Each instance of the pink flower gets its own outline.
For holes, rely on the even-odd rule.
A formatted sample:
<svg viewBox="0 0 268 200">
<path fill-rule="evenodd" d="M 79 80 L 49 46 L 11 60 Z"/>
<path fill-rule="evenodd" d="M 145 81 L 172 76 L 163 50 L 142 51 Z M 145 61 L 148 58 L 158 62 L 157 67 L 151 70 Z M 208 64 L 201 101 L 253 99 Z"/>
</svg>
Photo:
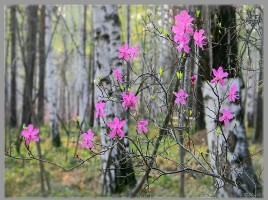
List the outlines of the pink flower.
<svg viewBox="0 0 268 200">
<path fill-rule="evenodd" d="M 124 58 L 127 62 L 128 61 L 130 60 L 130 55 L 132 50 L 133 49 L 129 48 L 128 44 L 123 45 L 125 46 L 118 47 L 119 52 L 118 57 L 120 59 Z"/>
<path fill-rule="evenodd" d="M 124 58 L 127 62 L 128 61 L 131 59 L 129 58 L 136 59 L 138 50 L 138 48 L 136 44 L 133 48 L 132 46 L 132 48 L 128 46 L 128 44 L 123 45 L 125 46 L 118 47 L 119 52 L 118 57 L 120 59 Z"/>
<path fill-rule="evenodd" d="M 133 109 L 135 109 L 136 105 L 135 107 L 135 103 L 138 101 L 138 97 L 134 95 L 134 94 L 131 90 L 128 95 L 125 93 L 122 94 L 123 101 L 122 106 L 126 108 L 124 109 L 128 109 L 129 107 Z"/>
<path fill-rule="evenodd" d="M 147 133 L 148 132 L 148 128 L 144 127 L 147 125 L 148 125 L 148 120 L 144 120 L 142 121 L 138 121 L 137 123 L 138 129 L 138 133 L 141 134 L 142 132 Z"/>
<path fill-rule="evenodd" d="M 93 146 L 92 139 L 94 136 L 94 134 L 91 130 L 90 128 L 87 132 L 88 133 L 83 133 L 82 136 L 84 140 L 82 143 L 82 148 L 88 147 L 86 148 L 91 149 Z"/>
<path fill-rule="evenodd" d="M 175 101 L 176 104 L 181 103 L 183 105 L 187 104 L 186 103 L 185 98 L 189 97 L 187 96 L 189 95 L 185 92 L 183 91 L 185 90 L 179 89 L 181 90 L 177 93 L 178 92 L 174 92 L 174 95 L 177 97 Z"/>
<path fill-rule="evenodd" d="M 236 84 L 233 84 L 233 85 L 230 89 L 228 97 L 228 100 L 231 101 L 235 102 L 236 99 L 238 99 L 236 95 Z"/>
<path fill-rule="evenodd" d="M 205 43 L 204 39 L 208 38 L 204 35 L 203 35 L 205 31 L 202 29 L 200 29 L 198 33 L 198 31 L 195 31 L 194 36 L 193 35 L 195 42 L 195 44 L 199 46 L 201 49 L 202 47 L 202 51 L 204 49 L 203 46 L 206 45 L 206 41 Z"/>
<path fill-rule="evenodd" d="M 110 133 L 110 137 L 111 139 L 115 137 L 116 135 L 116 134 L 121 138 L 125 137 L 124 136 L 124 133 L 122 129 L 126 122 L 125 120 L 120 121 L 118 117 L 115 117 L 113 121 L 114 122 L 108 122 L 107 125 L 113 130 Z"/>
<path fill-rule="evenodd" d="M 134 59 L 136 59 L 138 50 L 138 48 L 136 44 L 132 49 L 131 47 L 131 57 Z"/>
<path fill-rule="evenodd" d="M 122 83 L 122 74 L 121 74 L 119 69 L 117 68 L 113 70 L 113 72 L 117 80 L 121 83 Z"/>
<path fill-rule="evenodd" d="M 194 83 L 196 80 L 196 76 L 194 75 L 191 77 L 191 81 L 194 85 Z"/>
<path fill-rule="evenodd" d="M 212 69 L 213 73 L 215 77 L 211 80 L 211 83 L 219 82 L 223 87 L 224 85 L 224 83 L 223 78 L 228 77 L 228 73 L 227 72 L 223 72 L 223 70 L 221 66 L 220 66 L 217 71 L 214 69 Z"/>
<path fill-rule="evenodd" d="M 28 129 L 25 129 L 21 131 L 21 135 L 25 138 L 26 143 L 28 146 L 30 142 L 33 141 L 38 141 L 40 140 L 38 136 L 39 132 L 39 129 L 37 128 L 33 128 L 35 127 L 31 124 L 29 124 L 27 128 Z"/>
<path fill-rule="evenodd" d="M 177 48 L 178 52 L 181 52 L 182 48 L 184 49 L 184 52 L 188 53 L 190 52 L 190 48 L 189 48 L 188 44 L 190 40 L 190 38 L 185 34 L 181 35 L 183 36 L 175 35 L 174 41 L 175 41 L 175 37 L 179 42 L 179 46 Z"/>
<path fill-rule="evenodd" d="M 182 26 L 176 25 L 177 26 L 172 26 L 172 31 L 176 34 L 174 36 L 174 40 L 175 42 L 179 42 L 181 36 L 182 37 L 185 33 L 184 28 Z"/>
<path fill-rule="evenodd" d="M 231 114 L 231 110 L 227 109 L 229 110 L 223 109 L 221 111 L 223 115 L 220 117 L 219 116 L 219 121 L 224 121 L 224 124 L 227 125 L 229 124 L 229 120 L 234 118 L 235 117 Z"/>
<path fill-rule="evenodd" d="M 177 48 L 178 52 L 181 52 L 183 48 L 184 52 L 188 53 L 190 52 L 190 48 L 189 45 L 190 37 L 188 36 L 193 35 L 194 31 L 193 32 L 192 22 L 194 19 L 190 16 L 186 10 L 182 10 L 180 14 L 175 16 L 176 25 L 172 27 L 172 31 L 175 33 L 174 40 L 174 41 L 179 43 L 179 45 Z"/>
<path fill-rule="evenodd" d="M 104 111 L 103 110 L 105 106 L 105 102 L 102 102 L 102 99 L 99 103 L 95 104 L 96 111 L 95 118 L 98 118 L 99 115 L 101 118 L 104 118 Z"/>
<path fill-rule="evenodd" d="M 193 24 L 191 24 L 194 19 L 190 16 L 186 10 L 182 10 L 180 14 L 175 16 L 175 20 L 177 23 L 177 25 L 181 27 L 182 30 L 190 34 L 193 34 L 193 28 L 190 26 Z"/>
</svg>

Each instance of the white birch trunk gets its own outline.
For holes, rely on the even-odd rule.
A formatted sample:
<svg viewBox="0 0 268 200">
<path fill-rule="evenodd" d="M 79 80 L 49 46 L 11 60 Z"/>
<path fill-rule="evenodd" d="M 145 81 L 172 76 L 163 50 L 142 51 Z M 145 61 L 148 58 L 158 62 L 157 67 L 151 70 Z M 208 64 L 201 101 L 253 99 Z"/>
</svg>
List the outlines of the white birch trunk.
<svg viewBox="0 0 268 200">
<path fill-rule="evenodd" d="M 83 40 L 84 34 L 84 23 L 85 23 L 83 19 L 84 19 L 84 6 L 78 6 L 78 15 L 79 41 L 79 51 L 78 62 L 78 66 L 75 66 L 79 69 L 78 71 L 78 75 L 77 79 L 79 88 L 78 87 L 79 95 L 79 116 L 80 116 L 83 123 L 82 125 L 82 129 L 84 129 L 85 122 L 87 114 L 88 108 L 88 89 L 87 91 L 88 82 L 86 66 L 86 62 L 84 52 L 85 45 Z"/>
<path fill-rule="evenodd" d="M 56 88 L 57 90 L 56 81 L 56 68 L 54 63 L 53 52 L 53 47 L 50 43 L 53 31 L 52 22 L 52 6 L 47 6 L 46 9 L 46 19 L 45 17 L 47 27 L 46 29 L 45 40 L 47 56 L 46 65 L 47 90 L 48 104 L 49 111 L 50 127 L 51 128 L 53 145 L 58 146 L 60 145 L 60 137 L 58 129 L 57 108 L 57 101 L 56 96 L 57 98 Z"/>
<path fill-rule="evenodd" d="M 218 174 L 229 178 L 235 182 L 240 188 L 234 186 L 219 179 L 216 180 L 216 186 L 218 189 L 217 196 L 222 197 L 245 197 L 246 193 L 249 193 L 257 196 L 261 194 L 261 187 L 259 184 L 250 159 L 243 118 L 244 113 L 240 103 L 230 103 L 228 99 L 225 99 L 220 106 L 225 109 L 230 109 L 232 114 L 234 115 L 234 120 L 230 121 L 230 125 L 222 125 L 222 131 L 220 135 L 216 134 L 218 119 L 222 114 L 218 113 L 219 107 L 218 98 L 214 94 L 210 86 L 205 82 L 203 89 L 203 93 L 205 108 L 205 115 L 206 127 L 208 134 L 208 146 L 210 154 L 211 164 L 214 168 L 214 172 Z M 229 86 L 233 84 L 237 84 L 237 93 L 240 99 L 241 97 L 240 85 L 238 77 L 233 79 L 225 79 L 225 86 L 217 85 L 214 90 L 218 93 L 220 101 L 228 94 Z"/>
<path fill-rule="evenodd" d="M 117 57 L 118 53 L 117 48 L 122 45 L 120 41 L 120 23 L 116 5 L 108 5 L 104 6 L 94 6 L 93 10 L 95 53 L 95 67 L 96 71 L 95 76 L 95 81 L 98 83 L 99 87 L 95 87 L 95 104 L 101 99 L 106 102 L 105 115 L 106 113 L 105 119 L 100 119 L 100 126 L 101 142 L 105 150 L 107 145 L 109 146 L 117 140 L 110 140 L 109 131 L 105 123 L 112 121 L 115 115 L 121 119 L 121 120 L 126 119 L 126 113 L 119 105 L 115 104 L 111 101 L 107 101 L 107 98 L 102 98 L 102 94 L 100 88 L 105 89 L 106 93 L 110 95 L 114 92 L 119 92 L 112 88 L 113 81 L 112 70 L 111 66 L 115 66 L 121 69 L 124 75 L 126 71 L 122 68 L 122 64 Z M 125 170 L 119 169 L 124 167 L 120 161 L 123 155 L 125 155 L 119 147 L 121 145 L 115 145 L 113 148 L 102 155 L 102 170 L 103 168 L 102 180 L 103 184 L 102 189 L 102 194 L 105 195 L 118 192 L 128 184 L 131 186 L 131 182 L 127 180 L 129 177 L 128 175 L 126 179 L 127 182 L 124 184 L 119 176 L 123 176 Z M 127 133 L 127 124 L 123 129 L 126 135 Z M 124 139 L 123 141 L 126 147 L 128 147 L 128 142 Z"/>
</svg>

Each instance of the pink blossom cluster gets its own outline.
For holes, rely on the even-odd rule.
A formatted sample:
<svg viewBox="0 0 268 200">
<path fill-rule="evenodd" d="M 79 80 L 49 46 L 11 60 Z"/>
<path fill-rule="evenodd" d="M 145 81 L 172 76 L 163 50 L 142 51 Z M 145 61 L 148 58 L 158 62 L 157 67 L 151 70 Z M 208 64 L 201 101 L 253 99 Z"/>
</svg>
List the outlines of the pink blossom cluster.
<svg viewBox="0 0 268 200">
<path fill-rule="evenodd" d="M 219 70 L 213 69 L 212 70 L 214 77 L 210 82 L 213 83 L 220 83 L 221 86 L 224 86 L 225 83 L 223 79 L 228 77 L 228 73 L 223 71 L 223 69 L 221 65 L 218 69 Z M 235 117 L 231 114 L 231 110 L 229 109 L 221 109 L 222 115 L 223 116 L 219 117 L 219 121 L 223 121 L 225 125 L 227 125 L 229 124 L 229 120 L 233 119 Z M 236 86 L 234 83 L 230 88 L 228 95 L 228 100 L 231 101 L 235 102 L 237 98 L 236 93 L 237 91 Z"/>
<path fill-rule="evenodd" d="M 174 39 L 175 42 L 179 44 L 179 46 L 177 48 L 178 52 L 181 52 L 182 50 L 183 49 L 185 53 L 189 54 L 190 50 L 189 44 L 190 40 L 190 38 L 192 35 L 195 41 L 195 44 L 203 49 L 203 46 L 206 45 L 206 42 L 204 41 L 206 38 L 205 34 L 204 36 L 204 31 L 205 30 L 201 29 L 198 31 L 194 31 L 192 22 L 193 22 L 194 19 L 190 16 L 186 10 L 182 10 L 180 14 L 175 16 L 175 20 L 176 24 L 175 26 L 172 26 L 172 30 L 175 34 Z"/>
<path fill-rule="evenodd" d="M 122 129 L 126 122 L 125 120 L 121 120 L 117 117 L 116 116 L 113 120 L 107 123 L 108 127 L 110 127 L 111 131 L 110 132 L 110 137 L 111 139 L 115 137 L 116 135 L 120 138 L 123 138 L 125 134 L 123 130 Z M 130 91 L 130 92 L 122 94 L 122 106 L 126 109 L 135 109 L 136 107 L 135 103 L 139 100 L 137 96 L 136 97 L 132 91 Z M 105 116 L 104 114 L 105 104 L 101 99 L 99 102 L 95 104 L 96 111 L 95 116 L 97 118 L 99 117 L 104 118 Z M 150 130 L 146 127 L 148 124 L 148 120 L 142 120 L 137 122 L 137 129 L 139 134 L 142 133 L 146 133 Z M 88 148 L 91 148 L 92 146 L 90 142 L 93 137 L 90 131 L 89 133 L 88 131 L 87 135 L 82 136 L 85 140 L 82 145 L 82 147 L 88 146 Z"/>
<path fill-rule="evenodd" d="M 172 31 L 175 33 L 174 40 L 178 45 L 177 49 L 180 53 L 182 50 L 186 53 L 190 54 L 190 49 L 189 44 L 191 37 L 194 39 L 194 43 L 203 50 L 206 43 L 207 38 L 203 29 L 198 30 L 194 30 L 192 22 L 195 20 L 190 16 L 186 10 L 182 10 L 180 14 L 176 15 L 175 18 L 176 25 L 172 26 Z M 126 120 L 122 120 L 116 117 L 111 121 L 107 122 L 107 125 L 111 130 L 109 134 L 111 139 L 117 136 L 122 139 L 125 135 L 123 128 L 126 124 Z M 118 58 L 126 61 L 130 61 L 130 59 L 137 59 L 138 49 L 137 45 L 130 47 L 127 43 L 122 46 L 118 47 L 119 55 L 118 53 Z M 122 105 L 126 110 L 131 109 L 136 109 L 136 104 L 139 100 L 137 96 L 135 96 L 133 92 L 129 91 L 122 94 Z M 38 141 L 40 140 L 38 136 L 39 132 L 39 129 L 33 127 L 30 123 L 27 128 L 21 131 L 21 134 L 25 139 L 26 144 L 29 145 L 31 141 Z M 220 83 L 220 85 L 224 86 L 224 81 L 223 79 L 228 77 L 228 73 L 223 71 L 223 69 L 221 66 L 217 69 L 212 69 L 214 77 L 211 81 L 211 83 Z M 92 149 L 94 144 L 93 140 L 94 134 L 90 128 L 87 132 L 82 134 L 83 141 L 81 144 L 82 148 Z M 105 118 L 105 110 L 106 103 L 101 100 L 95 104 L 95 118 L 99 117 L 103 119 Z M 175 103 L 176 104 L 186 105 L 186 99 L 189 95 L 182 89 L 180 89 L 179 92 L 174 92 L 175 98 L 176 96 Z M 219 117 L 219 121 L 225 123 L 223 124 L 228 125 L 230 120 L 234 118 L 234 116 L 229 109 L 222 109 L 221 111 L 222 115 Z M 148 120 L 141 120 L 137 122 L 137 130 L 138 134 L 144 133 L 148 133 Z M 237 99 L 236 94 L 236 85 L 234 84 L 230 89 L 228 96 L 228 101 L 234 101 Z M 119 83 L 123 83 L 123 77 L 121 73 L 119 68 L 114 68 L 113 73 L 115 78 Z M 194 74 L 190 79 L 193 85 L 197 79 L 197 78 Z"/>
<path fill-rule="evenodd" d="M 119 52 L 118 57 L 119 59 L 123 59 L 127 61 L 128 61 L 131 59 L 129 58 L 136 59 L 138 50 L 138 48 L 136 44 L 134 47 L 128 47 L 130 46 L 126 43 L 127 44 L 123 44 L 125 45 L 123 46 L 118 47 Z"/>
</svg>

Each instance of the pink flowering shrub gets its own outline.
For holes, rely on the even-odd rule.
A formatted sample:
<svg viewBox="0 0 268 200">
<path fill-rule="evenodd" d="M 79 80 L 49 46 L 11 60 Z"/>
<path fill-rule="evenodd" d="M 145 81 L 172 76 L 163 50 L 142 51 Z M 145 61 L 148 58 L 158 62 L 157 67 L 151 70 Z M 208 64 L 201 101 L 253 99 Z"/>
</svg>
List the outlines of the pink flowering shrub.
<svg viewBox="0 0 268 200">
<path fill-rule="evenodd" d="M 175 16 L 175 20 L 176 24 L 175 26 L 172 26 L 172 30 L 175 35 L 174 36 L 174 42 L 178 43 L 179 44 L 177 48 L 178 52 L 181 52 L 183 49 L 185 53 L 189 54 L 190 52 L 189 42 L 190 42 L 192 35 L 195 42 L 195 44 L 201 48 L 204 49 L 203 46 L 207 44 L 206 43 L 204 40 L 206 39 L 206 36 L 204 34 L 204 30 L 202 29 L 199 30 L 194 32 L 193 25 L 192 23 L 194 20 L 188 13 L 186 10 L 182 10 L 180 14 Z"/>
<path fill-rule="evenodd" d="M 196 29 L 197 24 L 194 24 L 194 19 L 186 10 L 182 10 L 179 14 L 175 16 L 175 25 L 171 27 L 174 34 L 173 38 L 168 35 L 166 37 L 174 47 L 178 55 L 174 56 L 175 65 L 170 67 L 174 69 L 169 77 L 162 75 L 168 71 L 161 68 L 164 66 L 157 66 L 152 62 L 148 62 L 141 71 L 137 67 L 140 63 L 136 62 L 132 63 L 129 61 L 137 59 L 139 49 L 137 44 L 132 47 L 127 44 L 118 47 L 118 59 L 122 59 L 128 62 L 111 62 L 111 66 L 107 70 L 109 74 L 105 74 L 105 82 L 107 79 L 107 85 L 103 84 L 95 84 L 98 90 L 97 97 L 103 99 L 95 104 L 95 117 L 100 135 L 100 143 L 93 139 L 95 135 L 91 129 L 83 128 L 78 119 L 72 120 L 78 123 L 77 127 L 82 137 L 81 147 L 84 149 L 90 149 L 93 155 L 102 155 L 108 152 L 114 153 L 113 149 L 117 151 L 124 149 L 124 153 L 129 153 L 124 147 L 126 140 L 134 143 L 138 153 L 132 153 L 137 157 L 144 153 L 144 159 L 139 159 L 145 163 L 145 174 L 154 167 L 154 160 L 158 155 L 162 156 L 158 149 L 146 152 L 142 145 L 147 142 L 147 148 L 157 148 L 162 145 L 166 145 L 164 140 L 173 140 L 172 144 L 177 145 L 193 155 L 196 160 L 207 157 L 195 156 L 198 152 L 201 154 L 205 152 L 199 149 L 195 150 L 191 142 L 192 121 L 196 120 L 200 115 L 197 104 L 199 100 L 197 89 L 201 85 L 195 83 L 199 80 L 207 82 L 209 87 L 207 94 L 208 107 L 211 112 L 211 127 L 214 127 L 210 130 L 213 134 L 219 130 L 226 130 L 231 127 L 231 122 L 238 114 L 230 109 L 226 103 L 235 102 L 238 98 L 236 95 L 238 85 L 234 84 L 227 90 L 222 86 L 227 86 L 226 82 L 229 74 L 220 66 L 216 69 L 212 69 L 213 77 L 208 80 L 206 76 L 200 76 L 198 67 L 203 67 L 202 52 L 196 51 L 191 51 L 191 48 L 199 49 L 203 50 L 208 41 L 204 29 Z M 39 129 L 35 129 L 31 123 L 21 134 L 25 139 L 27 146 L 32 141 L 39 141 Z M 132 128 L 132 124 L 128 135 L 127 123 L 130 117 L 136 122 L 135 128 Z M 184 145 L 185 141 L 180 144 L 176 137 L 177 132 L 189 142 Z M 129 74 L 122 74 L 125 69 L 134 71 L 129 77 L 125 79 Z M 152 127 L 149 132 L 149 124 L 160 131 L 156 134 Z M 91 148 L 99 146 L 101 150 L 95 154 L 95 150 Z M 137 131 L 138 135 L 133 135 L 133 131 Z M 141 108 L 137 106 L 140 99 Z M 142 54 L 144 60 L 147 62 L 146 57 Z M 106 103 L 111 110 L 106 109 Z M 230 103 L 231 107 L 238 105 Z M 115 82 L 109 79 L 114 77 Z M 163 148 L 163 152 L 168 151 L 167 149 Z M 225 129 L 219 129 L 222 125 Z M 174 118 L 177 124 L 173 123 Z M 206 160 L 201 161 L 205 164 Z M 213 170 L 209 173 L 214 174 Z M 214 178 L 219 176 L 217 173 Z M 215 96 L 219 99 L 215 100 Z M 113 117 L 117 115 L 121 117 Z M 78 136 L 77 145 L 79 140 Z"/>
</svg>

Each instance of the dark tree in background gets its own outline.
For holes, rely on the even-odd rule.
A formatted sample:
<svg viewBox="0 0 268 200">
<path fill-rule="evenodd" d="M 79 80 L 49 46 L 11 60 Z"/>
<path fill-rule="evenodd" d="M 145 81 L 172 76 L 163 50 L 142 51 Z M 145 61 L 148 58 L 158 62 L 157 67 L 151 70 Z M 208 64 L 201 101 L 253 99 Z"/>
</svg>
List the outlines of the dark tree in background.
<svg viewBox="0 0 268 200">
<path fill-rule="evenodd" d="M 220 66 L 222 66 L 224 70 L 228 72 L 230 77 L 238 76 L 239 70 L 237 63 L 238 43 L 236 35 L 236 12 L 234 7 L 230 6 L 220 6 L 217 10 L 219 12 L 212 12 L 211 15 L 212 20 L 211 30 L 211 34 L 213 37 L 212 42 L 214 42 L 215 46 L 213 46 L 213 53 L 212 68 L 217 68 Z"/>
<path fill-rule="evenodd" d="M 36 50 L 36 35 L 38 19 L 37 10 L 38 12 L 38 6 L 29 6 L 26 8 L 27 22 L 27 29 L 26 44 L 25 42 L 26 48 L 25 47 L 26 53 L 26 57 L 25 74 L 25 80 L 24 87 L 23 100 L 22 121 L 22 125 L 23 123 L 27 124 L 31 123 L 32 111 L 33 113 L 32 106 L 33 102 L 32 95 L 33 88 L 34 72 L 35 68 Z"/>
<path fill-rule="evenodd" d="M 218 92 L 219 97 L 212 94 L 211 89 L 207 84 L 204 85 L 203 94 L 204 95 L 206 127 L 208 132 L 208 145 L 211 156 L 211 165 L 215 167 L 218 173 L 230 178 L 236 184 L 224 183 L 219 179 L 215 179 L 216 192 L 216 196 L 223 197 L 244 197 L 246 193 L 250 192 L 251 194 L 258 195 L 262 194 L 262 188 L 255 173 L 250 157 L 244 123 L 244 112 L 243 107 L 241 104 L 241 81 L 240 81 L 242 74 L 237 62 L 238 44 L 236 32 L 236 11 L 234 7 L 230 6 L 219 6 L 212 10 L 211 14 L 212 20 L 211 32 L 213 45 L 212 54 L 212 65 L 215 70 L 220 66 L 229 73 L 228 79 L 225 79 L 225 86 L 217 85 L 215 90 Z M 222 132 L 218 137 L 215 131 L 215 125 L 220 126 L 216 121 L 210 119 L 208 116 L 212 114 L 210 108 L 212 108 L 218 98 L 221 99 L 230 84 L 236 84 L 237 88 L 237 94 L 240 100 L 235 102 L 223 101 L 218 103 L 218 110 L 214 107 L 217 119 L 221 109 L 230 109 L 234 116 L 235 120 L 235 126 L 228 126 L 220 125 L 221 127 Z"/>
<path fill-rule="evenodd" d="M 17 123 L 17 114 L 16 107 L 17 109 L 16 91 L 17 87 L 16 76 L 17 70 L 16 59 L 17 61 L 16 54 L 16 6 L 11 6 L 10 11 L 11 19 L 10 17 L 10 22 L 11 40 L 11 91 L 10 110 L 10 123 L 11 127 L 16 127 Z"/>
<path fill-rule="evenodd" d="M 38 99 L 38 115 L 37 113 L 38 121 L 39 123 L 43 123 L 44 117 L 44 110 L 45 96 L 44 92 L 45 84 L 45 71 L 46 61 L 45 42 L 45 7 L 46 6 L 42 5 L 40 10 L 39 29 L 39 46 L 38 44 L 39 52 L 39 80 Z"/>
<path fill-rule="evenodd" d="M 254 140 L 263 144 L 263 89 L 264 85 L 263 78 L 263 24 L 261 23 L 259 23 L 261 36 L 261 43 L 259 51 L 260 55 L 260 60 L 261 58 L 259 65 L 260 66 L 259 71 L 258 91 L 257 94 L 258 94 L 257 103 L 257 115 L 255 118 L 255 136 Z M 263 22 L 263 14 L 261 17 L 261 22 Z"/>
<path fill-rule="evenodd" d="M 26 51 L 24 63 L 25 75 L 24 89 L 23 94 L 22 116 L 22 124 L 30 124 L 32 120 L 31 117 L 32 117 L 33 109 L 33 102 L 32 93 L 33 89 L 34 71 L 35 67 L 36 51 L 36 35 L 38 19 L 37 10 L 38 12 L 38 6 L 27 6 L 26 10 L 27 24 L 27 31 L 25 45 L 25 53 Z M 20 147 L 22 140 L 22 138 L 19 133 L 19 135 L 16 143 L 16 147 L 18 154 L 20 151 Z M 24 54 L 24 52 L 21 53 Z"/>
</svg>

